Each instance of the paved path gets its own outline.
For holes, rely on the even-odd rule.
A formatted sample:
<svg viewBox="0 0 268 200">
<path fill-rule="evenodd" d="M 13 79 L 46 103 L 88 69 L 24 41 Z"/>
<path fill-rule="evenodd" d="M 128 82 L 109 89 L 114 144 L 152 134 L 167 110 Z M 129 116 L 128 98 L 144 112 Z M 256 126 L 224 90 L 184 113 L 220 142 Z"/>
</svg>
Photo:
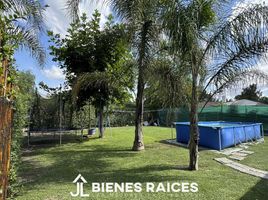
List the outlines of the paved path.
<svg viewBox="0 0 268 200">
<path fill-rule="evenodd" d="M 236 162 L 224 157 L 220 158 L 215 158 L 213 159 L 223 164 L 239 171 L 244 173 L 248 174 L 268 180 L 268 171 L 259 170 L 242 164 Z"/>
</svg>

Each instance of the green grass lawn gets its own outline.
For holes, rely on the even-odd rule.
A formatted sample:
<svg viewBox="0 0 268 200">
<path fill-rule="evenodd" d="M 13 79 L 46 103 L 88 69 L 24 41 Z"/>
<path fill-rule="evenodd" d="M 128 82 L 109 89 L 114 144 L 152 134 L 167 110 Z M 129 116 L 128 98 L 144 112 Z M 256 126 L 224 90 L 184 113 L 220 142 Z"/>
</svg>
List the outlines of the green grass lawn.
<svg viewBox="0 0 268 200">
<path fill-rule="evenodd" d="M 20 175 L 24 185 L 20 194 L 16 199 L 21 200 L 51 200 L 78 199 L 80 198 L 72 198 L 69 193 L 76 190 L 76 185 L 72 183 L 73 179 L 80 173 L 87 179 L 88 183 L 85 187 L 85 192 L 90 193 L 90 197 L 81 199 L 104 199 L 125 200 L 140 199 L 144 200 L 149 199 L 207 199 L 257 199 L 259 200 L 268 198 L 268 181 L 238 172 L 222 165 L 212 159 L 221 155 L 206 150 L 200 151 L 200 171 L 189 171 L 185 169 L 188 164 L 188 150 L 184 148 L 170 145 L 163 143 L 162 141 L 171 137 L 171 131 L 169 128 L 149 127 L 144 127 L 144 135 L 146 150 L 142 152 L 134 152 L 130 151 L 133 141 L 134 131 L 134 127 L 125 127 L 123 128 L 113 128 L 107 130 L 105 139 L 92 138 L 82 143 L 69 143 L 59 146 L 36 148 L 32 151 L 24 154 Z M 91 193 L 91 182 L 139 182 L 144 184 L 147 182 L 164 183 L 182 181 L 197 182 L 200 190 L 196 193 L 147 193 L 144 191 L 140 193 Z M 256 152 L 247 158 L 244 163 L 267 170 L 268 162 L 267 158 L 268 146 L 267 142 L 251 148 Z"/>
<path fill-rule="evenodd" d="M 259 144 L 250 146 L 249 149 L 250 151 L 254 151 L 254 154 L 250 156 L 246 157 L 246 159 L 240 162 L 243 164 L 249 165 L 249 166 L 260 169 L 268 171 L 268 155 L 267 157 L 268 149 L 268 136 L 266 136 L 265 139 L 265 143 L 263 144 Z"/>
</svg>

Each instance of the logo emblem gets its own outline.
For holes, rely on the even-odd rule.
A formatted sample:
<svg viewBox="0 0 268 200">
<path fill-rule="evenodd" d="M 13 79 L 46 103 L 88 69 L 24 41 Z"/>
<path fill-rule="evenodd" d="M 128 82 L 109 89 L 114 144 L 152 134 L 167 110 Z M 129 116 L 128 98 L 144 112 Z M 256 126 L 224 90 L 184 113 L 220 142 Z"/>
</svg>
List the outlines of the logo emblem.
<svg viewBox="0 0 268 200">
<path fill-rule="evenodd" d="M 74 179 L 73 183 L 76 183 L 77 187 L 76 193 L 70 192 L 71 196 L 74 197 L 79 197 L 77 196 L 84 197 L 89 197 L 89 194 L 84 194 L 84 190 L 83 185 L 87 183 L 87 182 L 84 177 L 80 174 Z"/>
</svg>

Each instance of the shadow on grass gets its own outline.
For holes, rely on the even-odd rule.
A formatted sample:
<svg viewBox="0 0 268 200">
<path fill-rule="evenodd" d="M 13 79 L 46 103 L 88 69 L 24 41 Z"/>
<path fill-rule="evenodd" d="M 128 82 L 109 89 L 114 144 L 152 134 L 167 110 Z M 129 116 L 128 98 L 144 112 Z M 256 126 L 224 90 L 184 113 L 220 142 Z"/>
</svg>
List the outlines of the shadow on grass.
<svg viewBox="0 0 268 200">
<path fill-rule="evenodd" d="M 45 149 L 37 149 L 36 151 L 32 151 L 26 156 L 19 174 L 23 178 L 24 184 L 25 192 L 36 192 L 41 185 L 50 184 L 53 186 L 59 184 L 72 186 L 72 181 L 80 172 L 88 182 L 90 187 L 91 182 L 115 182 L 119 183 L 126 182 L 139 182 L 143 183 L 148 182 L 160 182 L 169 181 L 169 182 L 181 180 L 192 181 L 196 181 L 194 176 L 187 174 L 188 166 L 179 166 L 162 163 L 157 164 L 146 162 L 146 157 L 147 155 L 142 152 L 137 153 L 129 150 L 127 147 L 115 146 L 104 144 L 87 143 L 82 145 L 78 145 L 74 144 L 69 146 L 65 146 L 57 148 Z M 268 196 L 268 181 L 264 180 L 260 180 L 260 182 L 250 189 L 241 199 L 263 199 Z"/>
<path fill-rule="evenodd" d="M 58 135 L 55 136 L 51 135 L 43 135 L 45 136 L 40 135 L 38 136 L 32 136 L 30 139 L 30 146 L 28 146 L 28 138 L 26 137 L 23 138 L 23 140 L 22 144 L 23 148 L 46 148 L 55 147 L 59 145 L 60 145 L 60 136 Z M 64 144 L 72 144 L 81 143 L 86 141 L 100 139 L 100 138 L 96 136 L 90 137 L 85 137 L 81 138 L 81 135 L 64 135 L 63 134 L 61 143 Z"/>
<path fill-rule="evenodd" d="M 175 144 L 171 143 L 166 140 L 163 140 L 159 141 L 160 143 L 169 145 L 179 147 L 186 149 L 189 149 L 187 144 L 179 143 Z M 200 152 L 206 150 L 211 150 L 211 149 L 201 146 L 200 145 L 198 151 Z"/>
<path fill-rule="evenodd" d="M 50 183 L 55 183 L 72 184 L 73 179 L 80 173 L 86 178 L 88 182 L 142 182 L 140 183 L 149 182 L 157 182 L 170 181 L 187 180 L 187 177 L 181 176 L 178 172 L 178 176 L 164 175 L 163 171 L 180 170 L 186 170 L 185 166 L 178 167 L 166 164 L 152 165 L 154 164 L 145 165 L 142 157 L 144 153 L 139 153 L 131 151 L 125 148 L 123 149 L 115 148 L 92 144 L 92 145 L 80 147 L 74 144 L 75 149 L 71 150 L 54 149 L 51 151 L 38 152 L 32 151 L 28 153 L 20 171 L 20 175 L 23 179 L 24 185 L 27 190 L 35 190 L 35 186 Z M 43 162 L 31 157 L 39 154 L 43 155 L 53 162 Z M 117 166 L 117 163 L 122 163 L 122 158 L 125 163 L 132 162 L 134 158 L 139 160 L 129 165 Z"/>
<path fill-rule="evenodd" d="M 268 180 L 261 179 L 258 183 L 247 192 L 244 196 L 239 199 L 243 200 L 247 200 L 260 199 L 258 200 L 267 199 L 268 197 Z"/>
</svg>

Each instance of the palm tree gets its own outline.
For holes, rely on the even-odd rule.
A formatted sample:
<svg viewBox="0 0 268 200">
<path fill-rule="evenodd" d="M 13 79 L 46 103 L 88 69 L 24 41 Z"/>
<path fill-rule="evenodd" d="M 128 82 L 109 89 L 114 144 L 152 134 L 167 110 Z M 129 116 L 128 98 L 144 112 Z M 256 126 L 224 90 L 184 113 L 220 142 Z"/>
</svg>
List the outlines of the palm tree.
<svg viewBox="0 0 268 200">
<path fill-rule="evenodd" d="M 3 73 L 6 77 L 1 80 L 6 88 L 6 81 L 10 63 L 12 59 L 14 52 L 18 47 L 25 48 L 30 51 L 30 54 L 38 60 L 40 64 L 43 64 L 45 59 L 45 53 L 39 42 L 39 35 L 43 25 L 43 8 L 38 1 L 26 0 L 0 0 L 0 57 L 3 69 Z M 3 88 L 2 95 L 6 96 L 6 89 Z"/>
<path fill-rule="evenodd" d="M 216 1 L 210 0 L 174 1 L 166 1 L 166 7 L 163 11 L 163 22 L 172 45 L 173 53 L 181 57 L 181 62 L 191 70 L 192 88 L 190 112 L 190 130 L 189 153 L 190 158 L 189 167 L 190 170 L 198 170 L 198 143 L 199 139 L 198 120 L 198 103 L 200 96 L 197 89 L 199 85 L 205 85 L 206 90 L 208 86 L 213 85 L 215 89 L 214 94 L 237 81 L 247 78 L 248 70 L 251 67 L 263 56 L 267 53 L 268 45 L 267 30 L 268 32 L 268 7 L 263 5 L 251 5 L 245 8 L 239 10 L 236 16 L 231 16 L 224 20 L 216 21 L 216 15 L 220 20 L 219 14 L 212 8 L 223 8 L 224 4 L 219 4 L 215 6 Z M 202 79 L 204 72 L 206 78 Z"/>
<path fill-rule="evenodd" d="M 159 28 L 156 24 L 156 20 L 158 12 L 157 11 L 159 8 L 157 4 L 158 2 L 154 0 L 114 0 L 110 1 L 105 1 L 110 3 L 112 7 L 119 17 L 128 24 L 130 33 L 132 37 L 132 46 L 136 59 L 138 71 L 137 91 L 136 102 L 135 127 L 135 137 L 133 147 L 132 149 L 136 151 L 143 150 L 144 148 L 143 136 L 142 127 L 143 116 L 144 98 L 144 91 L 146 80 L 145 73 L 149 64 L 152 53 L 154 48 L 153 48 L 159 32 L 157 29 Z M 80 0 L 69 0 L 68 4 L 70 12 L 74 19 L 77 19 L 78 7 Z"/>
</svg>

